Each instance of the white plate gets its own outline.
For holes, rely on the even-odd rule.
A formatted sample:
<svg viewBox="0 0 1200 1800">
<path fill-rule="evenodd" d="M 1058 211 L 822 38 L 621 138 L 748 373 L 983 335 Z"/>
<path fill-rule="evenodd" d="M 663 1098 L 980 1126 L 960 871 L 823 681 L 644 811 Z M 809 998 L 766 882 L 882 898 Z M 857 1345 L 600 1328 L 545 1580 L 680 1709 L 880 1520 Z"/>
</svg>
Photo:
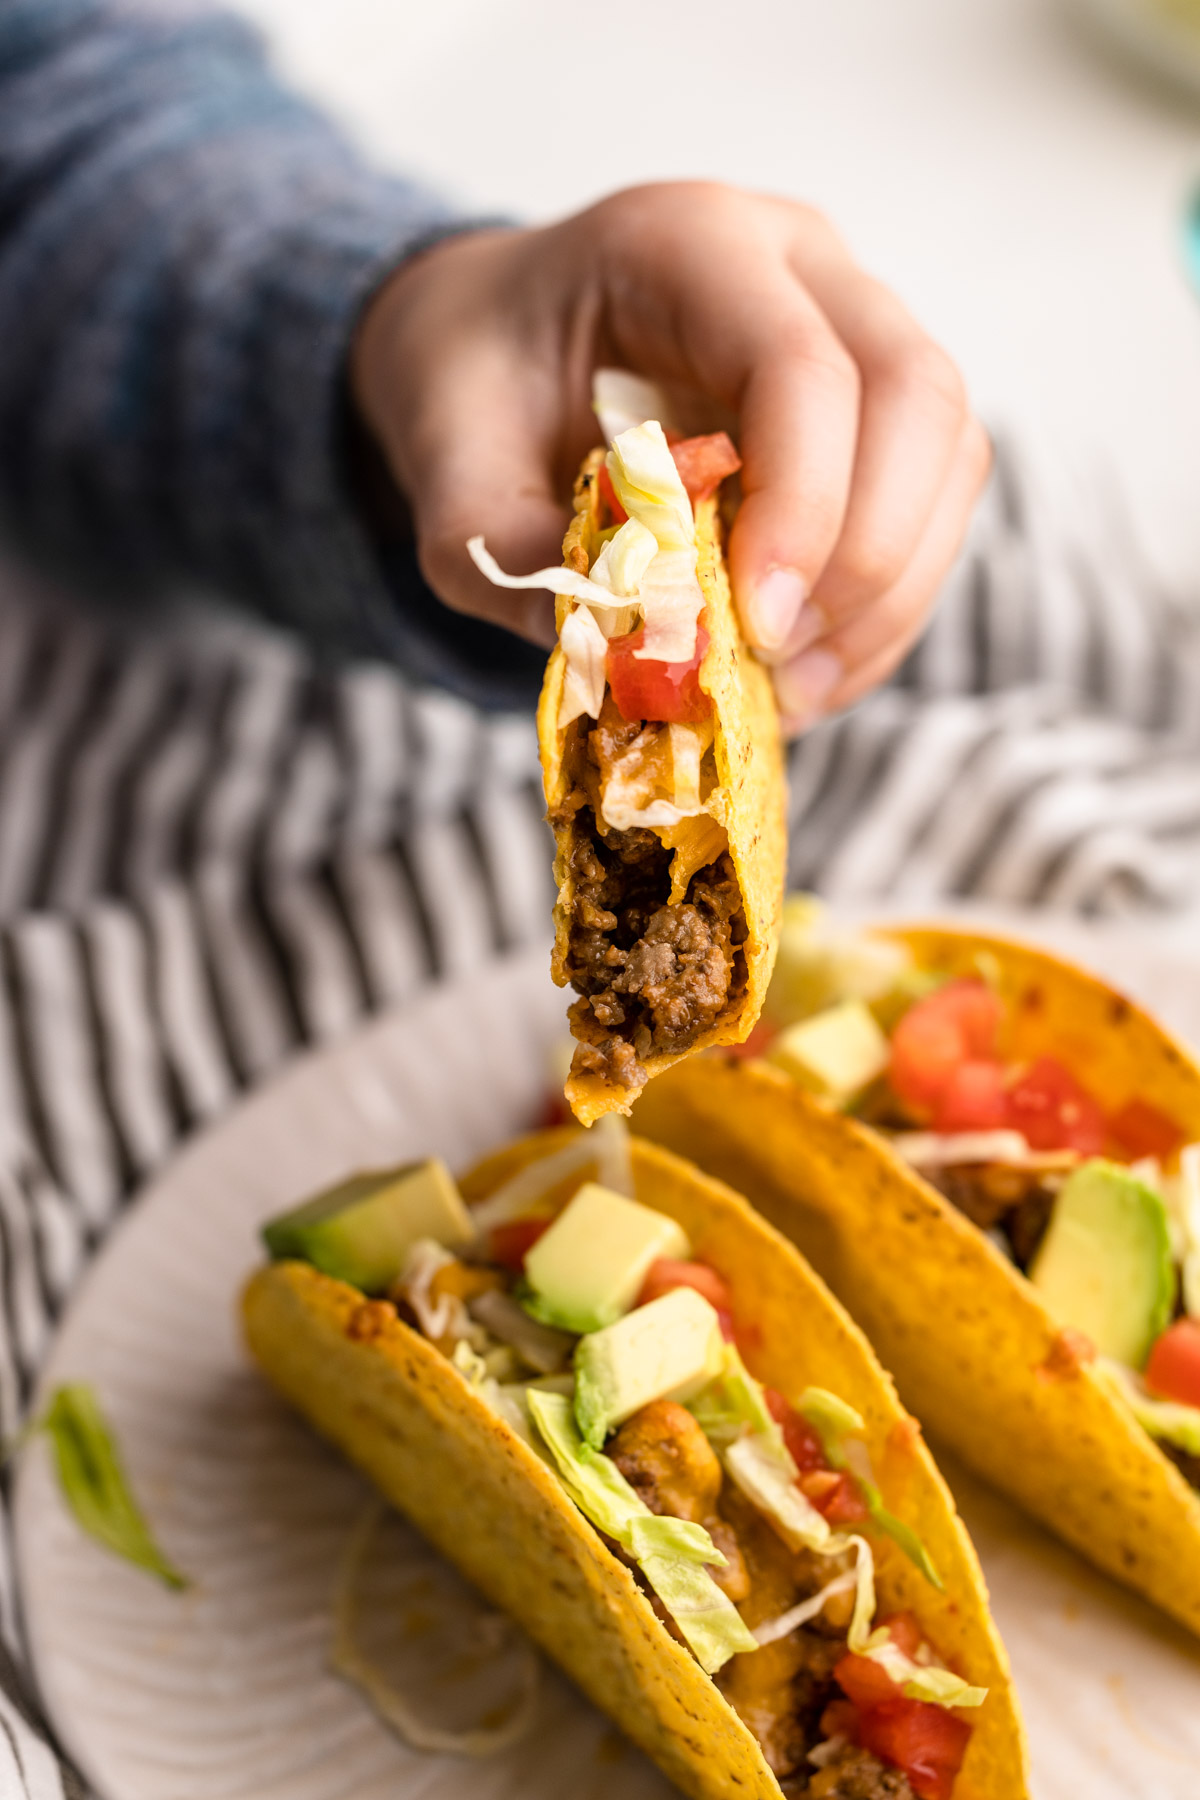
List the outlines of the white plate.
<svg viewBox="0 0 1200 1800">
<path fill-rule="evenodd" d="M 532 1121 L 542 1097 L 546 1048 L 562 1031 L 562 996 L 549 988 L 541 953 L 473 977 L 295 1067 L 183 1153 L 133 1210 L 86 1278 L 44 1370 L 43 1392 L 72 1377 L 94 1381 L 117 1430 L 135 1485 L 168 1552 L 196 1581 L 189 1593 L 174 1596 L 84 1538 L 61 1504 L 41 1441 L 23 1456 L 16 1484 L 16 1542 L 32 1651 L 45 1702 L 65 1744 L 104 1800 L 471 1800 L 662 1799 L 666 1786 L 558 1676 L 546 1677 L 538 1727 L 521 1747 L 485 1764 L 414 1754 L 389 1735 L 359 1696 L 325 1670 L 335 1566 L 365 1498 L 361 1482 L 287 1414 L 244 1361 L 233 1312 L 240 1283 L 257 1259 L 256 1229 L 263 1218 L 351 1167 L 438 1151 L 458 1166 Z M 1200 1647 L 1101 1578 L 957 1469 L 949 1471 L 984 1561 L 1026 1709 L 1041 1800 L 1184 1800 L 1200 1789 Z M 1039 922 L 1038 933 L 1104 967 L 1200 1041 L 1200 969 L 1142 935 Z"/>
</svg>

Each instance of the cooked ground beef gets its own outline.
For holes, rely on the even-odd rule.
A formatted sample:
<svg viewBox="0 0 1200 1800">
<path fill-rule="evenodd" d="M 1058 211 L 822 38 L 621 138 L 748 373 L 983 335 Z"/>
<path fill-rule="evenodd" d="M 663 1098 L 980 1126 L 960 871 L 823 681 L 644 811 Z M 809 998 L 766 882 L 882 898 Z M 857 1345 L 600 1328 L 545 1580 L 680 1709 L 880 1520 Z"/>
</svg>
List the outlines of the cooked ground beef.
<svg viewBox="0 0 1200 1800">
<path fill-rule="evenodd" d="M 1004 1232 L 1019 1267 L 1028 1269 L 1046 1231 L 1057 1192 L 1040 1171 L 1001 1165 L 954 1165 L 928 1175 L 941 1192 L 975 1224 L 984 1230 L 997 1228 Z"/>
<path fill-rule="evenodd" d="M 1192 1454 L 1163 1440 L 1157 1440 L 1160 1448 L 1169 1459 L 1178 1467 L 1185 1478 L 1194 1488 L 1200 1490 L 1200 1456 Z"/>
<path fill-rule="evenodd" d="M 573 1033 L 579 1041 L 573 1071 L 596 1072 L 628 1088 L 638 1089 L 647 1079 L 640 1065 L 652 1052 L 676 1052 L 688 1048 L 746 985 L 745 928 L 740 891 L 728 854 L 694 874 L 684 900 L 669 906 L 671 854 L 652 831 L 600 832 L 590 806 L 574 809 L 577 836 L 569 855 L 576 889 L 565 972 L 582 997 L 569 1009 Z"/>
<path fill-rule="evenodd" d="M 917 1800 L 908 1778 L 899 1770 L 888 1766 L 870 1752 L 849 1744 L 838 1756 L 812 1776 L 803 1792 L 817 1800 Z"/>
</svg>

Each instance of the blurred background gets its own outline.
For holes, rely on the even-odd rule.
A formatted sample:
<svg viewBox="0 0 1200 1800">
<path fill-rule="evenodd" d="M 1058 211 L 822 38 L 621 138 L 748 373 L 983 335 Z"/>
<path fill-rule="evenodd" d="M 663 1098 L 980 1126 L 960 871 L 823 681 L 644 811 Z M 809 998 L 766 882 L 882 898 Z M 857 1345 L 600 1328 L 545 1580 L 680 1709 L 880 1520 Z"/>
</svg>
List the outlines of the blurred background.
<svg viewBox="0 0 1200 1800">
<path fill-rule="evenodd" d="M 710 176 L 808 199 L 832 216 L 863 262 L 894 286 L 958 359 L 987 418 L 1014 428 L 1054 482 L 1104 462 L 1117 477 L 1153 562 L 1173 583 L 1200 593 L 1200 301 L 1187 283 L 1183 225 L 1189 190 L 1200 175 L 1200 7 L 1195 0 L 751 0 L 645 0 L 621 10 L 540 0 L 238 0 L 270 36 L 283 69 L 331 107 L 383 163 L 422 174 L 469 208 L 547 220 L 615 187 L 655 177 Z"/>
</svg>

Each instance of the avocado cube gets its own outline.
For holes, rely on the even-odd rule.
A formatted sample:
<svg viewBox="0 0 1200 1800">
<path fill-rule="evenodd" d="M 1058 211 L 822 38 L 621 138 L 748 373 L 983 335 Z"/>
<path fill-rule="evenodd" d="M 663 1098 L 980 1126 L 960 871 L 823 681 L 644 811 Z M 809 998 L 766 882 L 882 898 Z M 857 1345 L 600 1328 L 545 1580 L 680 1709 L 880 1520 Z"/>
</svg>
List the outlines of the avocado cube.
<svg viewBox="0 0 1200 1800">
<path fill-rule="evenodd" d="M 262 1236 L 273 1260 L 299 1259 L 368 1293 L 385 1293 L 402 1272 L 410 1247 L 420 1238 L 433 1238 L 448 1249 L 468 1241 L 474 1234 L 473 1224 L 453 1180 L 441 1159 L 434 1158 L 393 1169 L 359 1173 L 313 1197 L 302 1205 L 266 1223 Z"/>
<path fill-rule="evenodd" d="M 767 1059 L 806 1088 L 834 1105 L 844 1105 L 886 1070 L 890 1060 L 889 1042 L 866 1004 L 861 999 L 844 1002 L 783 1030 L 767 1050 Z"/>
<path fill-rule="evenodd" d="M 525 1275 L 533 1295 L 528 1310 L 545 1323 L 576 1332 L 594 1331 L 612 1323 L 633 1305 L 650 1265 L 660 1257 L 687 1258 L 691 1249 L 683 1229 L 669 1217 L 593 1182 L 584 1183 L 525 1258 Z"/>
<path fill-rule="evenodd" d="M 582 1338 L 575 1355 L 575 1412 L 581 1435 L 595 1449 L 600 1449 L 611 1430 L 651 1401 L 667 1398 L 681 1400 L 691 1398 L 724 1369 L 724 1344 L 716 1311 L 695 1289 L 682 1287 L 630 1312 L 612 1325 Z"/>
<path fill-rule="evenodd" d="M 1028 1275 L 1057 1321 L 1084 1332 L 1100 1354 L 1134 1369 L 1142 1368 L 1154 1341 L 1171 1320 L 1175 1296 L 1175 1276 L 1167 1215 L 1163 1197 L 1124 1168 L 1098 1158 L 1084 1163 L 1069 1177 L 1056 1199 L 1050 1223 Z"/>
</svg>

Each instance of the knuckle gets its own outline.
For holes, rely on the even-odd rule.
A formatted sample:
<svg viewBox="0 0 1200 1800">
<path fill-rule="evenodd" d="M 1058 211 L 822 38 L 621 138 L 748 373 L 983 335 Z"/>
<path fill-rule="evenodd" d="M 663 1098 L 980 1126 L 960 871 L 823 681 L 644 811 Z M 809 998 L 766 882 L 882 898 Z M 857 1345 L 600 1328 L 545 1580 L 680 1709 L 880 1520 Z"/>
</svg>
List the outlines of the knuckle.
<svg viewBox="0 0 1200 1800">
<path fill-rule="evenodd" d="M 836 557 L 841 578 L 859 597 L 868 598 L 882 594 L 892 587 L 903 571 L 906 558 L 906 546 L 883 531 L 863 529 L 852 533 L 838 552 Z"/>
<path fill-rule="evenodd" d="M 931 339 L 921 336 L 905 343 L 893 353 L 889 372 L 892 380 L 902 391 L 926 408 L 960 419 L 967 413 L 967 394 L 964 380 L 954 360 Z"/>
</svg>

